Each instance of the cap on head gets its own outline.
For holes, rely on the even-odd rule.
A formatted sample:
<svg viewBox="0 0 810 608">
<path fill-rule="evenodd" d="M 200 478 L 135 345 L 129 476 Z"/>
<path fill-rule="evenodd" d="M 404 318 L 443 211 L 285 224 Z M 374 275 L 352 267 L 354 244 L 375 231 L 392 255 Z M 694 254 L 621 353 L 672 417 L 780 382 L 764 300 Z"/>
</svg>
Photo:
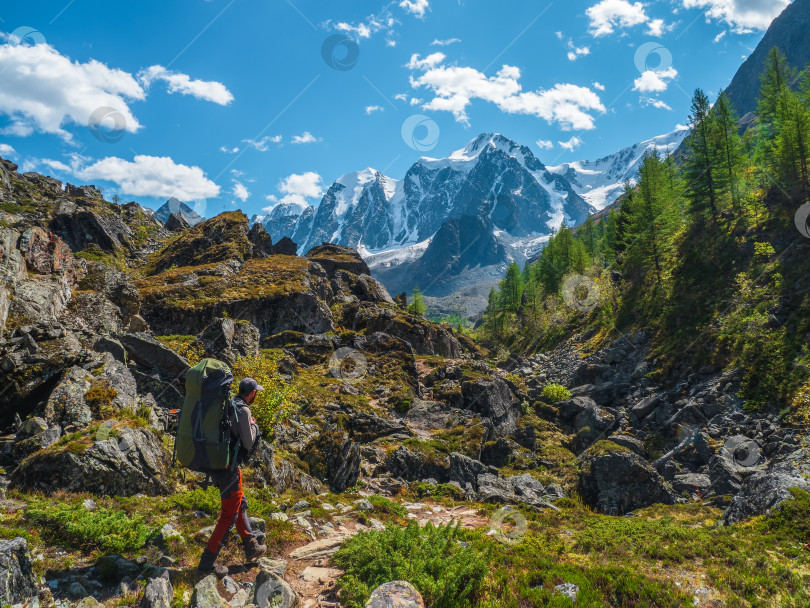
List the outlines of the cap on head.
<svg viewBox="0 0 810 608">
<path fill-rule="evenodd" d="M 264 387 L 258 384 L 256 380 L 248 377 L 241 380 L 239 384 L 239 395 L 246 395 L 256 390 L 264 390 Z"/>
</svg>

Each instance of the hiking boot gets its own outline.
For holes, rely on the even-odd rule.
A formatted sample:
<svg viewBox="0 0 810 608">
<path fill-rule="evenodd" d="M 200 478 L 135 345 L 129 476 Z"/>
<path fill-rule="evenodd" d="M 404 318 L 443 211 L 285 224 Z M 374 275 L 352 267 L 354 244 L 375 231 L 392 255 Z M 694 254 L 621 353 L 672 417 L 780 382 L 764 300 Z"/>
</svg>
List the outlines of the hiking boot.
<svg viewBox="0 0 810 608">
<path fill-rule="evenodd" d="M 205 576 L 211 574 L 215 574 L 218 578 L 222 578 L 228 574 L 228 569 L 224 566 L 216 564 L 217 554 L 211 552 L 206 548 L 203 552 L 198 566 L 196 572 L 198 576 Z"/>
<path fill-rule="evenodd" d="M 266 545 L 260 544 L 256 536 L 250 536 L 242 540 L 246 559 L 249 562 L 254 561 L 266 553 L 267 549 Z"/>
</svg>

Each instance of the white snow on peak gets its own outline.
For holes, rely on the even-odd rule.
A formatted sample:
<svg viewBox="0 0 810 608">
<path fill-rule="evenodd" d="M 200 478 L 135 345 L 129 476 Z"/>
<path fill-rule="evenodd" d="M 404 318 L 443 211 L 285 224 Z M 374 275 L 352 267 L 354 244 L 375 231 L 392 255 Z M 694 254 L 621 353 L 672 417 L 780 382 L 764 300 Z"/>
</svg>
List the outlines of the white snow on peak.
<svg viewBox="0 0 810 608">
<path fill-rule="evenodd" d="M 645 152 L 656 147 L 663 156 L 673 152 L 688 134 L 688 127 L 679 124 L 674 131 L 648 139 L 618 151 L 612 154 L 593 161 L 585 160 L 566 163 L 552 167 L 547 167 L 548 171 L 566 177 L 576 192 L 597 210 L 602 209 L 613 202 L 621 195 L 624 183 L 627 179 L 634 185 L 639 164 Z"/>
<path fill-rule="evenodd" d="M 288 200 L 277 203 L 271 210 L 268 215 L 269 217 L 274 218 L 296 215 L 296 216 L 301 215 L 310 205 L 306 201 L 298 200 Z"/>
</svg>

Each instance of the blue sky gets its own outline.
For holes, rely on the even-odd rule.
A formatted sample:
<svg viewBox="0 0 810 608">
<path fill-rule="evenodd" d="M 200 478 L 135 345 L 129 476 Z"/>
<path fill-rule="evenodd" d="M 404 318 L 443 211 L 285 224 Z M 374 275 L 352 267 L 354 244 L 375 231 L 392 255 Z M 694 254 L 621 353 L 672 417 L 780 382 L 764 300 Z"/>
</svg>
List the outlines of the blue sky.
<svg viewBox="0 0 810 608">
<path fill-rule="evenodd" d="M 28 169 L 74 183 L 94 183 L 112 194 L 155 208 L 174 194 L 208 216 L 238 207 L 250 215 L 283 199 L 316 204 L 323 191 L 340 175 L 371 166 L 399 179 L 419 156 L 443 157 L 483 132 L 500 132 L 531 148 L 544 164 L 597 158 L 686 123 L 692 90 L 701 86 L 713 96 L 728 82 L 788 0 L 574 0 L 564 1 L 404 0 L 344 3 L 303 0 L 195 0 L 125 3 L 60 0 L 8 4 L 0 16 L 0 154 Z"/>
</svg>

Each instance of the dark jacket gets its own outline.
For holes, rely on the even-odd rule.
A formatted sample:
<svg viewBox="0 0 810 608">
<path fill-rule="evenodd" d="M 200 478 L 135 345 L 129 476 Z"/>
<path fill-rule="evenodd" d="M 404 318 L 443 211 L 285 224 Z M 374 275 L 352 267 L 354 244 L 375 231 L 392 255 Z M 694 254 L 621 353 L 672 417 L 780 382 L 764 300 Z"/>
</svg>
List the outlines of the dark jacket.
<svg viewBox="0 0 810 608">
<path fill-rule="evenodd" d="M 231 424 L 231 432 L 234 437 L 240 440 L 240 455 L 248 455 L 253 452 L 254 446 L 260 435 L 259 428 L 253 419 L 248 405 L 242 398 L 237 396 L 233 401 L 235 407 L 231 414 L 230 420 Z"/>
</svg>

